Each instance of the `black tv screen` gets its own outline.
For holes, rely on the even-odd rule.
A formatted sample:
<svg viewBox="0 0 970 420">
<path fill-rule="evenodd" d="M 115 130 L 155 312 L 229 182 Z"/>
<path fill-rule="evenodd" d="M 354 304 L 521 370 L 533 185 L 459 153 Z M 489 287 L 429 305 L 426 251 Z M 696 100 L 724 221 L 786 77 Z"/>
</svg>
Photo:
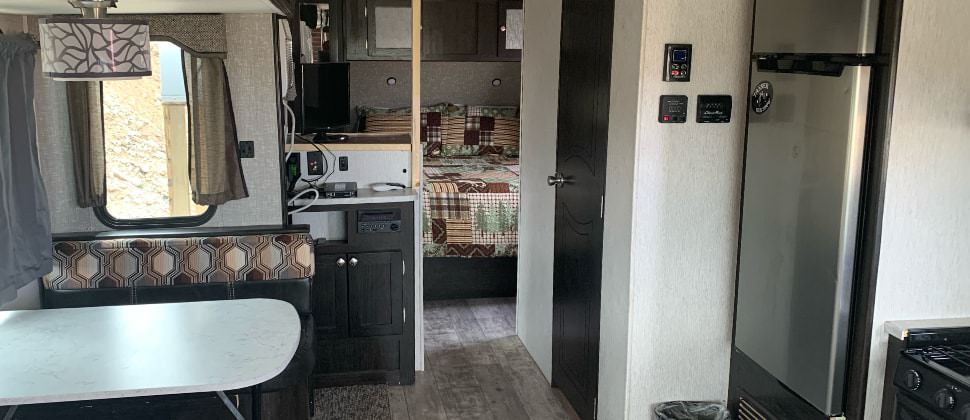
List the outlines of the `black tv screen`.
<svg viewBox="0 0 970 420">
<path fill-rule="evenodd" d="M 318 63 L 318 64 L 302 64 L 301 110 L 302 120 L 301 130 L 303 134 L 331 131 L 350 124 L 349 75 L 349 63 Z"/>
</svg>

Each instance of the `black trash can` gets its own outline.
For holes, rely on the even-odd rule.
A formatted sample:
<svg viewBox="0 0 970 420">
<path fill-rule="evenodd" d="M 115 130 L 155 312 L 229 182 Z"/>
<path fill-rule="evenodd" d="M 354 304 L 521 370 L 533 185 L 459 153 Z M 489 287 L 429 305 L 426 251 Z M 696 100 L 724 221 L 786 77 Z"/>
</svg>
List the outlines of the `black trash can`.
<svg viewBox="0 0 970 420">
<path fill-rule="evenodd" d="M 656 406 L 655 411 L 658 420 L 730 420 L 731 416 L 726 407 L 722 404 L 715 402 L 679 401 L 660 403 Z"/>
</svg>

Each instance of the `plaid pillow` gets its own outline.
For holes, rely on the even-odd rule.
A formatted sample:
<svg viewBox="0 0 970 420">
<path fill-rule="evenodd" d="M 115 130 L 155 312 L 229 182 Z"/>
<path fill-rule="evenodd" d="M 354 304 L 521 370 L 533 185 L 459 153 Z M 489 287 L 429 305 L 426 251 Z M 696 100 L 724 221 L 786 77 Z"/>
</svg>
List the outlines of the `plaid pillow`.
<svg viewBox="0 0 970 420">
<path fill-rule="evenodd" d="M 410 114 L 391 113 L 378 113 L 364 116 L 364 132 L 370 133 L 385 132 L 410 132 L 411 128 L 411 118 Z"/>
<path fill-rule="evenodd" d="M 425 156 L 439 156 L 441 152 L 442 138 L 442 116 L 440 112 L 424 112 L 421 116 L 421 128 L 420 132 L 421 138 L 420 140 L 423 146 L 423 151 Z"/>
<path fill-rule="evenodd" d="M 462 135 L 447 136 L 443 142 L 443 156 L 469 156 L 495 154 L 501 155 L 509 153 L 517 155 L 520 131 L 519 119 L 512 117 L 496 117 L 467 115 L 465 119 Z"/>
</svg>

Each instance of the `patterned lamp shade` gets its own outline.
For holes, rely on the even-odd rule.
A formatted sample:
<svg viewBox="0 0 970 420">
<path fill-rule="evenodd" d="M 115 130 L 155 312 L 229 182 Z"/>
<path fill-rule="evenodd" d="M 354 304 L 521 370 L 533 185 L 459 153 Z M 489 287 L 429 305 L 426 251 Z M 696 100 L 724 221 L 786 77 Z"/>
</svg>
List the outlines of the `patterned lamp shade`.
<svg viewBox="0 0 970 420">
<path fill-rule="evenodd" d="M 39 24 L 42 56 L 42 69 L 45 75 L 55 80 L 76 81 L 84 80 L 133 79 L 151 75 L 149 26 L 146 21 L 127 19 L 103 19 L 74 17 L 41 19 Z"/>
</svg>

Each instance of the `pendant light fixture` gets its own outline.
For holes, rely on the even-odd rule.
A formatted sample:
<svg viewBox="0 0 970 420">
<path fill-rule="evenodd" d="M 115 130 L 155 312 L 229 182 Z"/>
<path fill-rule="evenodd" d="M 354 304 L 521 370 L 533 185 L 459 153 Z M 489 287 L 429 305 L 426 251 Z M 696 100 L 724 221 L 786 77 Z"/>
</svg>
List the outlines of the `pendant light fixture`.
<svg viewBox="0 0 970 420">
<path fill-rule="evenodd" d="M 53 17 L 39 20 L 42 61 L 42 70 L 45 75 L 55 80 L 70 81 L 134 79 L 151 75 L 149 27 L 147 21 L 134 19 L 107 19 L 107 8 L 116 6 L 117 0 L 67 0 L 70 4 L 81 11 L 81 17 Z"/>
</svg>

